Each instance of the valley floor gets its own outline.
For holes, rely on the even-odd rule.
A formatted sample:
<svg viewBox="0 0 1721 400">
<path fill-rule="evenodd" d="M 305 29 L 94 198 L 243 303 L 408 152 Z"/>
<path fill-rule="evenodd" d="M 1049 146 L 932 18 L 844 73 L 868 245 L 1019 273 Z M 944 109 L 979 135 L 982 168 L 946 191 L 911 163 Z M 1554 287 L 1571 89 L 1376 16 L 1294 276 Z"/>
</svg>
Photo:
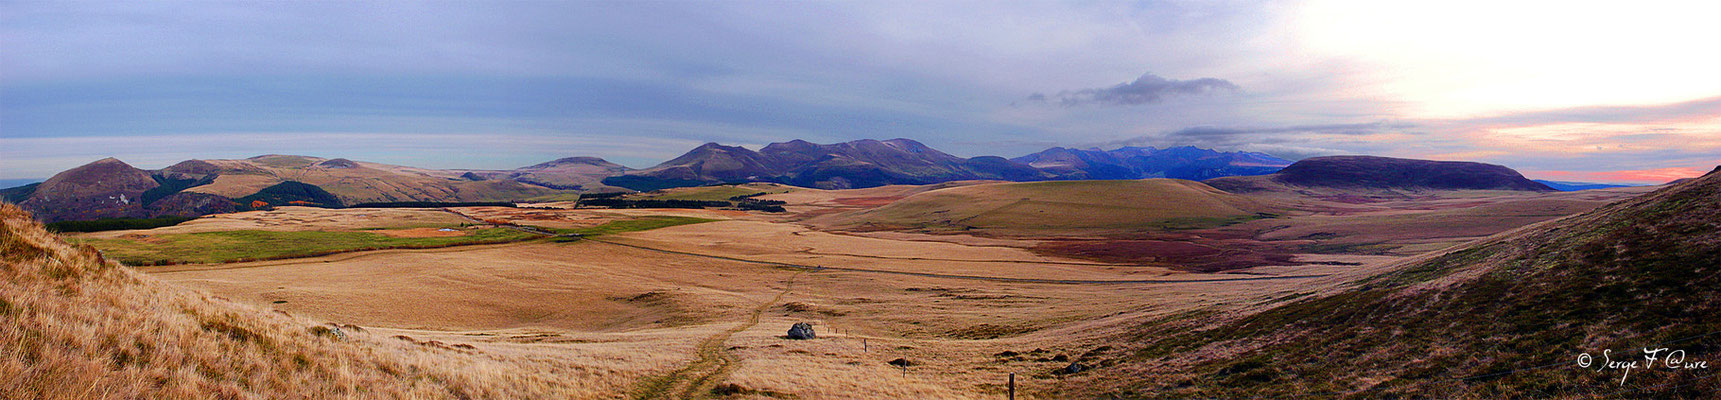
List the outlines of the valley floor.
<svg viewBox="0 0 1721 400">
<path fill-rule="evenodd" d="M 1319 293 L 1337 291 L 1411 256 L 1603 204 L 1605 200 L 1518 198 L 1417 200 L 1364 206 L 1324 203 L 1288 217 L 1259 220 L 1192 234 L 1258 239 L 1275 233 L 1300 245 L 1281 247 L 1292 262 L 1198 273 L 1173 263 L 1071 256 L 1044 250 L 1045 238 L 996 232 L 974 235 L 945 232 L 855 232 L 825 229 L 816 218 L 861 203 L 844 199 L 875 198 L 879 191 L 846 193 L 785 193 L 797 217 L 740 211 L 462 208 L 450 211 L 477 221 L 504 221 L 565 233 L 645 218 L 683 218 L 686 224 L 629 232 L 426 249 L 384 249 L 264 261 L 138 267 L 151 276 L 244 303 L 316 320 L 364 327 L 363 335 L 427 343 L 503 358 L 551 358 L 615 376 L 601 391 L 613 398 L 1000 398 L 1009 375 L 1015 373 L 1020 397 L 1070 392 L 1060 371 L 1074 361 L 1102 369 L 1134 350 L 1115 339 L 1146 323 L 1187 315 L 1244 314 Z M 240 229 L 285 231 L 426 229 L 469 221 L 439 210 L 333 211 L 287 207 L 268 215 L 248 213 L 209 217 L 175 228 L 82 235 L 83 240 L 149 240 L 153 236 Z M 1415 230 L 1419 213 L 1442 213 L 1453 218 L 1500 212 L 1516 209 L 1515 218 L 1485 228 Z M 818 339 L 789 341 L 783 334 L 796 321 L 814 324 Z M 1387 250 L 1309 253 L 1330 239 L 1335 246 L 1373 246 Z M 1104 235 L 1062 237 L 1101 240 Z"/>
<path fill-rule="evenodd" d="M 235 300 L 319 320 L 364 326 L 374 334 L 471 345 L 481 352 L 567 355 L 606 369 L 638 372 L 641 384 L 616 392 L 656 398 L 669 388 L 704 396 L 719 383 L 733 383 L 760 396 L 794 394 L 807 398 L 995 398 L 1009 373 L 1017 373 L 1023 394 L 1058 382 L 1049 372 L 1069 364 L 1056 356 L 1074 357 L 1103 346 L 1119 324 L 1194 310 L 1242 309 L 1338 285 L 1373 272 L 1394 258 L 1377 256 L 1307 255 L 1307 259 L 1330 263 L 1256 268 L 1220 273 L 1189 273 L 1154 265 L 1113 264 L 1044 256 L 1014 247 L 881 238 L 821 232 L 790 224 L 740 218 L 558 243 L 535 242 L 428 249 L 381 250 L 261 262 L 141 267 L 147 273 Z M 781 338 L 794 322 L 814 323 L 820 337 L 807 342 Z M 652 383 L 677 379 L 698 380 L 696 388 Z M 715 359 L 725 360 L 723 368 L 689 368 Z M 905 369 L 888 363 L 900 357 L 915 364 Z M 1009 351 L 1029 355 L 1019 360 L 995 355 Z"/>
</svg>

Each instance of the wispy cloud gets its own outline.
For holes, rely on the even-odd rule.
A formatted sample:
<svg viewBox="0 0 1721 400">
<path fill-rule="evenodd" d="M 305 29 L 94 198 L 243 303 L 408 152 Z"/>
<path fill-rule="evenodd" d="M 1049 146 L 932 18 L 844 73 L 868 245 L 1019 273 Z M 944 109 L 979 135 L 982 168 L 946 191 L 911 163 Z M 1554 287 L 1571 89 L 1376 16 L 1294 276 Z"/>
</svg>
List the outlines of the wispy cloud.
<svg viewBox="0 0 1721 400">
<path fill-rule="evenodd" d="M 1401 49 L 1404 42 L 1342 32 L 1327 39 L 1377 41 L 1383 48 L 1357 54 L 1306 48 L 1308 28 L 1332 27 L 1333 18 L 1307 18 L 1297 1 L 1282 7 L 1250 2 L 746 2 L 462 2 L 445 4 L 301 2 L 212 3 L 167 1 L 66 3 L 0 2 L 0 167 L 0 177 L 39 177 L 109 155 L 152 165 L 188 158 L 239 157 L 282 151 L 426 166 L 511 167 L 569 155 L 599 155 L 633 166 L 650 165 L 686 150 L 682 143 L 758 144 L 798 138 L 824 142 L 905 136 L 963 156 L 1028 154 L 1053 146 L 1184 145 L 1258 151 L 1289 158 L 1345 153 L 1421 157 L 1471 157 L 1502 164 L 1554 170 L 1686 168 L 1714 160 L 1721 151 L 1721 97 L 1670 105 L 1648 105 L 1655 101 L 1716 95 L 1714 52 L 1656 51 L 1653 71 L 1616 52 L 1635 46 L 1604 46 L 1559 54 L 1624 62 L 1617 72 L 1586 62 L 1564 62 L 1549 90 L 1508 90 L 1518 86 L 1476 86 L 1471 77 L 1507 83 L 1550 75 L 1549 70 L 1475 68 L 1490 58 Z M 1490 103 L 1476 98 L 1515 98 L 1510 107 L 1462 107 L 1464 113 L 1417 113 L 1433 102 Z M 1674 36 L 1628 29 L 1607 31 L 1609 40 L 1647 43 Z M 1376 64 L 1370 56 L 1397 52 L 1435 58 L 1440 63 Z M 1494 15 L 1504 21 L 1535 22 L 1542 10 L 1531 7 Z M 1399 30 L 1439 43 L 1452 39 L 1449 30 Z M 1558 59 L 1511 44 L 1499 56 Z M 1432 96 L 1406 88 L 1432 88 L 1465 96 Z M 424 133 L 472 135 L 394 140 Z M 257 136 L 222 136 L 229 132 L 268 132 Z M 318 138 L 275 142 L 270 136 Z M 1609 16 L 1616 7 L 1588 7 Z"/>
<path fill-rule="evenodd" d="M 1026 99 L 1029 103 L 1048 104 L 1056 104 L 1067 107 L 1091 105 L 1127 106 L 1159 103 L 1168 97 L 1205 94 L 1215 92 L 1232 92 L 1240 90 L 1239 86 L 1227 80 L 1215 78 L 1201 78 L 1189 80 L 1181 80 L 1167 79 L 1150 73 L 1146 73 L 1134 81 L 1103 88 L 1092 88 L 1061 91 L 1055 94 L 1034 93 Z"/>
</svg>

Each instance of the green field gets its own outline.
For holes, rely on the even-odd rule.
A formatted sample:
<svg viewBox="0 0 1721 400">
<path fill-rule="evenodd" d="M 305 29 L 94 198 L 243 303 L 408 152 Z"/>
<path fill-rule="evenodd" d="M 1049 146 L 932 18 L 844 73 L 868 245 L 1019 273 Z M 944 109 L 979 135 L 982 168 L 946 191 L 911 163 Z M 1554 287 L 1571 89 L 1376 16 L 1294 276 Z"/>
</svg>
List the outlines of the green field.
<svg viewBox="0 0 1721 400">
<path fill-rule="evenodd" d="M 649 216 L 630 220 L 616 221 L 593 227 L 570 229 L 548 229 L 559 234 L 577 234 L 583 236 L 596 236 L 648 230 L 676 226 L 718 221 L 714 219 L 672 216 Z"/>
<path fill-rule="evenodd" d="M 487 228 L 471 231 L 468 235 L 452 237 L 393 237 L 370 231 L 275 231 L 247 230 L 156 235 L 143 240 L 125 239 L 76 239 L 103 251 L 106 256 L 129 265 L 151 265 L 193 263 L 212 263 L 314 256 L 341 252 L 393 248 L 426 248 L 468 244 L 497 243 L 527 240 L 538 236 L 510 229 Z"/>
</svg>

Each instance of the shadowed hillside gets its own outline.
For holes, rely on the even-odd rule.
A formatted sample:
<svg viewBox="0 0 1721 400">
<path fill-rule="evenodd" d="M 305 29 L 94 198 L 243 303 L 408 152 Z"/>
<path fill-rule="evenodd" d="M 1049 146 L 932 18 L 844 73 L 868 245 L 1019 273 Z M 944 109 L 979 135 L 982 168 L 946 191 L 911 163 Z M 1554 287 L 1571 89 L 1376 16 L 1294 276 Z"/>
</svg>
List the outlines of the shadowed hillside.
<svg viewBox="0 0 1721 400">
<path fill-rule="evenodd" d="M 1277 186 L 1289 185 L 1296 187 L 1321 187 L 1349 189 L 1476 190 L 1501 190 L 1551 192 L 1556 189 L 1527 179 L 1513 169 L 1498 165 L 1473 162 L 1419 160 L 1369 156 L 1330 156 L 1305 159 L 1292 164 L 1271 175 L 1244 177 L 1226 177 L 1210 179 L 1205 182 L 1219 189 L 1235 193 L 1284 189 Z"/>
<path fill-rule="evenodd" d="M 262 398 L 545 398 L 602 397 L 618 391 L 630 378 L 586 366 L 576 367 L 554 357 L 508 358 L 493 350 L 405 340 L 368 333 L 359 327 L 322 324 L 255 309 L 168 284 L 103 259 L 92 249 L 72 246 L 46 231 L 16 205 L 0 204 L 0 328 L 0 399 Z"/>
<path fill-rule="evenodd" d="M 1135 332 L 1130 340 L 1146 344 L 1105 377 L 1129 376 L 1127 385 L 1100 384 L 1125 397 L 1238 397 L 1305 395 L 1358 398 L 1604 398 L 1710 398 L 1721 386 L 1714 378 L 1721 344 L 1721 196 L 1721 168 L 1701 178 L 1575 216 L 1506 233 L 1456 249 L 1408 261 L 1396 269 L 1338 293 L 1319 294 L 1242 318 L 1215 323 L 1208 317 L 1150 325 Z M 1684 350 L 1687 362 L 1707 361 L 1707 369 L 1636 369 L 1621 383 L 1625 371 L 1578 367 L 1579 354 L 1590 354 L 1595 362 L 1609 349 L 1614 360 L 1629 358 L 1641 361 L 1643 348 Z"/>
</svg>

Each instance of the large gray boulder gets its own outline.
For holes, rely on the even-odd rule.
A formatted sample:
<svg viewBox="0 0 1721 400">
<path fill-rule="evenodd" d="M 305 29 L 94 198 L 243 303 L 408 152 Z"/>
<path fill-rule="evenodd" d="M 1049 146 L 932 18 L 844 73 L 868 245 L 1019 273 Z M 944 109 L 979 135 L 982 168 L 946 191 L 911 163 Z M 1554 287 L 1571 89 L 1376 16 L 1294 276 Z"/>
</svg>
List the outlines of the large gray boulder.
<svg viewBox="0 0 1721 400">
<path fill-rule="evenodd" d="M 787 332 L 787 338 L 792 339 L 802 340 L 809 339 L 814 339 L 816 336 L 812 325 L 804 322 L 795 323 Z"/>
</svg>

